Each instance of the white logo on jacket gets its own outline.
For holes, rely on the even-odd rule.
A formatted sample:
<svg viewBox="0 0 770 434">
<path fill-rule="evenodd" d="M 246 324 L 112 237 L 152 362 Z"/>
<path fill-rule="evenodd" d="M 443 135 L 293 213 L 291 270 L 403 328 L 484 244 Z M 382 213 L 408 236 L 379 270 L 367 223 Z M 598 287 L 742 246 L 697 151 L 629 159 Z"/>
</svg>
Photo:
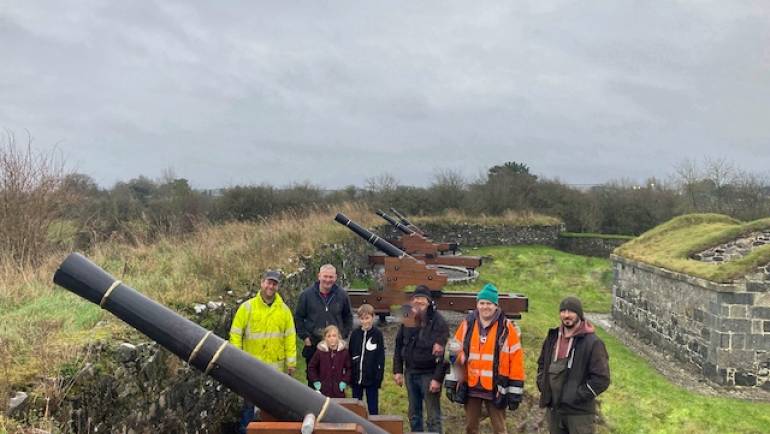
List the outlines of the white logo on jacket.
<svg viewBox="0 0 770 434">
<path fill-rule="evenodd" d="M 369 338 L 367 342 L 366 343 L 365 347 L 367 351 L 373 351 L 377 349 L 377 344 L 376 344 L 372 342 L 372 338 Z"/>
</svg>

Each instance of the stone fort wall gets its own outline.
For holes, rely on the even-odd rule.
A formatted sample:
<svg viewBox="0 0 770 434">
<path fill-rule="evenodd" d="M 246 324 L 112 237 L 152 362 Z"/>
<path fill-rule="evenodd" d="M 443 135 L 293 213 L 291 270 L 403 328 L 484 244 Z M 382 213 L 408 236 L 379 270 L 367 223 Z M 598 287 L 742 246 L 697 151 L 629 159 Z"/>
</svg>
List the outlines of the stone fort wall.
<svg viewBox="0 0 770 434">
<path fill-rule="evenodd" d="M 612 317 L 620 325 L 634 332 L 643 340 L 687 363 L 696 366 L 705 376 L 721 385 L 759 387 L 770 391 L 770 281 L 752 281 L 729 284 L 719 284 L 612 255 L 614 274 Z"/>
</svg>

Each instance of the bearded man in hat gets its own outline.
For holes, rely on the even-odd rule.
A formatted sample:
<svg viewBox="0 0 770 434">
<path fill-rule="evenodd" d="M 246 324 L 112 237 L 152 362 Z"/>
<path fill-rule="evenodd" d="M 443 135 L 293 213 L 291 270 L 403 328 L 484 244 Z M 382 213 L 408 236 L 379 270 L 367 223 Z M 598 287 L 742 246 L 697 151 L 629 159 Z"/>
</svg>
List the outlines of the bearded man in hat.
<svg viewBox="0 0 770 434">
<path fill-rule="evenodd" d="M 425 403 L 427 418 L 427 431 L 442 434 L 440 399 L 441 386 L 445 372 L 444 349 L 448 340 L 449 330 L 447 323 L 435 307 L 430 289 L 420 284 L 413 293 L 410 300 L 414 323 L 401 325 L 396 336 L 393 365 L 394 379 L 399 386 L 407 385 L 408 413 L 411 431 L 416 432 L 423 432 L 423 403 Z"/>
<path fill-rule="evenodd" d="M 600 338 L 596 336 L 594 326 L 584 318 L 582 303 L 577 297 L 567 297 L 560 303 L 560 326 L 549 330 L 538 360 L 537 385 L 541 393 L 540 406 L 547 408 L 547 417 L 550 434 L 582 433 L 591 433 L 595 431 L 596 398 L 609 387 L 610 381 L 609 359 L 605 346 Z"/>
<path fill-rule="evenodd" d="M 525 374 L 524 369 L 524 356 L 516 326 L 506 318 L 505 314 L 498 306 L 499 294 L 496 286 L 488 282 L 477 294 L 477 308 L 468 315 L 460 324 L 454 337 L 460 344 L 462 349 L 457 356 L 458 364 L 462 367 L 464 380 L 459 385 L 453 400 L 464 405 L 466 420 L 466 434 L 478 434 L 483 405 L 487 408 L 494 434 L 506 434 L 507 430 L 505 425 L 506 409 L 516 410 L 522 399 Z"/>
</svg>

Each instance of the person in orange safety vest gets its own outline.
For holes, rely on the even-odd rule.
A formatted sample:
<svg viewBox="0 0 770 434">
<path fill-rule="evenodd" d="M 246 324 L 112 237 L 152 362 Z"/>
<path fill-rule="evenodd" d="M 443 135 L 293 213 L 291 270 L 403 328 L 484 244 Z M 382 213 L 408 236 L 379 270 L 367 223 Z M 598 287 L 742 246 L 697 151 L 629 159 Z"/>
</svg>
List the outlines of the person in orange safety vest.
<svg viewBox="0 0 770 434">
<path fill-rule="evenodd" d="M 455 334 L 455 339 L 462 344 L 462 349 L 457 356 L 457 363 L 463 368 L 464 380 L 459 383 L 455 401 L 464 404 L 466 419 L 466 432 L 470 434 L 478 433 L 480 420 L 482 403 L 486 406 L 494 433 L 507 433 L 505 422 L 505 409 L 516 410 L 522 400 L 524 376 L 524 355 L 521 346 L 517 327 L 509 320 L 498 306 L 498 289 L 492 284 L 486 284 L 477 295 L 477 307 L 459 326 Z"/>
</svg>

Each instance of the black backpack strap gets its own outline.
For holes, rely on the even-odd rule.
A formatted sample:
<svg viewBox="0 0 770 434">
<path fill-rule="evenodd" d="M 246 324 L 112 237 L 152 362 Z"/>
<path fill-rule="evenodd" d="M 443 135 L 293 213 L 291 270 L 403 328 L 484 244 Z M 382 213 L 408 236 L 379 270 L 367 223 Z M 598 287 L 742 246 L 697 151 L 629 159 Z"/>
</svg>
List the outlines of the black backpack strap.
<svg viewBox="0 0 770 434">
<path fill-rule="evenodd" d="M 472 336 L 474 326 L 475 328 L 475 323 L 476 317 L 475 312 L 470 312 L 465 319 L 466 323 L 466 328 L 465 335 L 463 341 L 463 353 L 466 358 L 466 362 L 468 362 L 470 347 L 470 343 Z"/>
<path fill-rule="evenodd" d="M 507 326 L 509 321 L 501 311 L 500 317 L 498 318 L 497 325 L 496 337 L 494 349 L 493 362 L 493 381 L 496 381 L 498 378 L 498 366 L 499 354 L 501 346 L 505 344 L 508 336 L 508 331 Z"/>
</svg>

